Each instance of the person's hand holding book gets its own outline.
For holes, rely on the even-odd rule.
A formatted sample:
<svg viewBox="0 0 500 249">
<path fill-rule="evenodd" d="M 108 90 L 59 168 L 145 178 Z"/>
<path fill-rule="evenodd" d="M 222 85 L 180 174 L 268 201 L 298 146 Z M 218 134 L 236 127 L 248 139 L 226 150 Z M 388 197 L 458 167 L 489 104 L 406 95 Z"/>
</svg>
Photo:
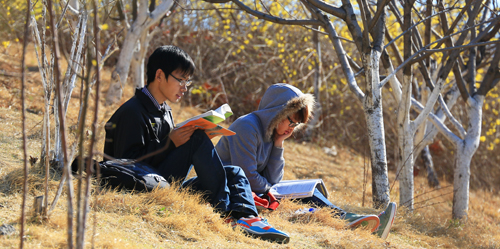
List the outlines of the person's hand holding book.
<svg viewBox="0 0 500 249">
<path fill-rule="evenodd" d="M 169 136 L 171 140 L 177 148 L 178 147 L 182 145 L 188 141 L 193 133 L 199 127 L 193 126 L 184 126 L 182 127 L 173 129 L 170 133 Z"/>
</svg>

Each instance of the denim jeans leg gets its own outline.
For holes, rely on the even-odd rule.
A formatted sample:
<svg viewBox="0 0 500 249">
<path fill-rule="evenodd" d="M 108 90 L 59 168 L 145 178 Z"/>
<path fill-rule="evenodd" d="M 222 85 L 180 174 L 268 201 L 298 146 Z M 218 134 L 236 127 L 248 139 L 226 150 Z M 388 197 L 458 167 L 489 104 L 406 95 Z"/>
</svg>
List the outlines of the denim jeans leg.
<svg viewBox="0 0 500 249">
<path fill-rule="evenodd" d="M 194 189 L 203 192 L 209 203 L 216 208 L 222 211 L 228 211 L 229 199 L 229 191 L 227 184 L 225 171 L 218 155 L 211 141 L 203 131 L 199 130 L 194 132 L 189 141 L 170 152 L 166 159 L 158 168 L 160 174 L 170 181 L 175 180 L 184 181 L 192 164 L 198 176 L 196 179 L 196 184 L 193 185 Z"/>
<path fill-rule="evenodd" d="M 254 216 L 258 216 L 258 212 L 256 208 L 249 182 L 242 168 L 238 166 L 224 166 L 226 173 L 228 185 L 230 192 L 229 199 L 230 197 L 230 210 Z"/>
<path fill-rule="evenodd" d="M 340 208 L 336 206 L 332 203 L 317 189 L 316 188 L 312 197 L 310 197 L 299 199 L 304 203 L 311 203 L 319 207 L 328 207 L 334 210 L 334 216 L 337 216 L 342 217 L 345 215 L 345 211 Z"/>
</svg>

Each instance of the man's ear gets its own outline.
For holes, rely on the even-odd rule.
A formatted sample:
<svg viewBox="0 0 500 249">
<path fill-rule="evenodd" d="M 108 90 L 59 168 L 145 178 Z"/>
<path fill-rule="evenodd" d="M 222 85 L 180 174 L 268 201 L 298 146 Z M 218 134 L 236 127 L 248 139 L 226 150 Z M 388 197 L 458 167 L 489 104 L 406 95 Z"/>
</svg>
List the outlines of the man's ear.
<svg viewBox="0 0 500 249">
<path fill-rule="evenodd" d="M 157 69 L 156 73 L 155 78 L 160 79 L 161 79 L 161 74 L 162 76 L 163 72 L 161 69 Z"/>
</svg>

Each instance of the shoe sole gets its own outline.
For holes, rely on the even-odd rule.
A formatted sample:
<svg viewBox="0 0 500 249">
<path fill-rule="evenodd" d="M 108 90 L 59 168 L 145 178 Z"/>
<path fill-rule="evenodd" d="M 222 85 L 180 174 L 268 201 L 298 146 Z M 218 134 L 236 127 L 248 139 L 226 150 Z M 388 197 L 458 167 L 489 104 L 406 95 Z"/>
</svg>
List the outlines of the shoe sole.
<svg viewBox="0 0 500 249">
<path fill-rule="evenodd" d="M 290 238 L 281 234 L 275 233 L 262 233 L 264 234 L 257 233 L 254 231 L 249 232 L 246 228 L 242 227 L 241 227 L 244 233 L 253 237 L 254 238 L 256 238 L 264 240 L 271 242 L 277 242 L 275 243 L 285 244 L 289 243 L 290 239 Z"/>
<path fill-rule="evenodd" d="M 356 220 L 355 220 L 348 224 L 348 227 L 353 228 L 355 228 L 362 225 L 363 222 L 367 222 L 367 224 L 362 227 L 369 229 L 371 233 L 375 232 L 378 227 L 380 223 L 380 221 L 378 217 L 374 215 L 370 216 L 365 216 Z"/>
<path fill-rule="evenodd" d="M 381 236 L 379 236 L 383 239 L 386 239 L 388 236 L 393 224 L 396 212 L 397 204 L 393 202 L 392 202 L 388 204 L 391 205 L 393 205 L 393 209 L 392 207 L 391 212 L 389 218 L 389 224 L 385 228 Z"/>
</svg>

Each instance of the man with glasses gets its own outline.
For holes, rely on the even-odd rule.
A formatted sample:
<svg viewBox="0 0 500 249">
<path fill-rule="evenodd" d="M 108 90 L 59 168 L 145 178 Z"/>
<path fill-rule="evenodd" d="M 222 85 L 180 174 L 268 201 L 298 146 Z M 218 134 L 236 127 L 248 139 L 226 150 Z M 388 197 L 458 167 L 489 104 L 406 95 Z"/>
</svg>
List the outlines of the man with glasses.
<svg viewBox="0 0 500 249">
<path fill-rule="evenodd" d="M 189 55 L 178 47 L 172 46 L 161 46 L 155 50 L 148 60 L 147 67 L 147 86 L 141 89 L 136 89 L 135 96 L 122 105 L 112 116 L 106 124 L 106 139 L 104 149 L 105 154 L 115 158 L 126 159 L 133 159 L 144 158 L 142 162 L 151 165 L 170 183 L 174 181 L 184 181 L 181 186 L 190 188 L 203 194 L 204 198 L 221 214 L 228 217 L 227 221 L 234 227 L 239 227 L 245 232 L 253 236 L 282 243 L 288 243 L 290 237 L 285 233 L 274 228 L 268 224 L 266 220 L 259 217 L 248 181 L 242 169 L 237 166 L 223 166 L 211 141 L 204 132 L 193 126 L 175 128 L 171 108 L 165 101 L 173 103 L 178 102 L 182 97 L 191 83 L 190 77 L 194 74 L 195 66 Z M 185 181 L 192 164 L 198 176 Z"/>
<path fill-rule="evenodd" d="M 222 137 L 219 141 L 216 148 L 224 165 L 237 165 L 243 168 L 253 191 L 258 195 L 266 194 L 274 184 L 278 183 L 283 179 L 285 164 L 283 142 L 292 135 L 294 131 L 304 127 L 310 118 L 314 105 L 314 97 L 310 94 L 304 94 L 297 88 L 288 84 L 279 83 L 270 86 L 266 91 L 259 104 L 258 110 L 243 116 L 234 121 L 229 128 L 237 135 Z M 321 192 L 316 190 L 313 197 L 299 199 L 305 203 L 313 204 L 317 207 L 326 207 L 331 209 L 333 215 L 346 220 L 349 227 L 364 226 L 372 232 L 376 232 L 382 239 L 387 237 L 393 222 L 396 210 L 396 203 L 390 203 L 387 209 L 380 216 L 374 215 L 363 215 L 348 213 L 331 203 Z"/>
</svg>

